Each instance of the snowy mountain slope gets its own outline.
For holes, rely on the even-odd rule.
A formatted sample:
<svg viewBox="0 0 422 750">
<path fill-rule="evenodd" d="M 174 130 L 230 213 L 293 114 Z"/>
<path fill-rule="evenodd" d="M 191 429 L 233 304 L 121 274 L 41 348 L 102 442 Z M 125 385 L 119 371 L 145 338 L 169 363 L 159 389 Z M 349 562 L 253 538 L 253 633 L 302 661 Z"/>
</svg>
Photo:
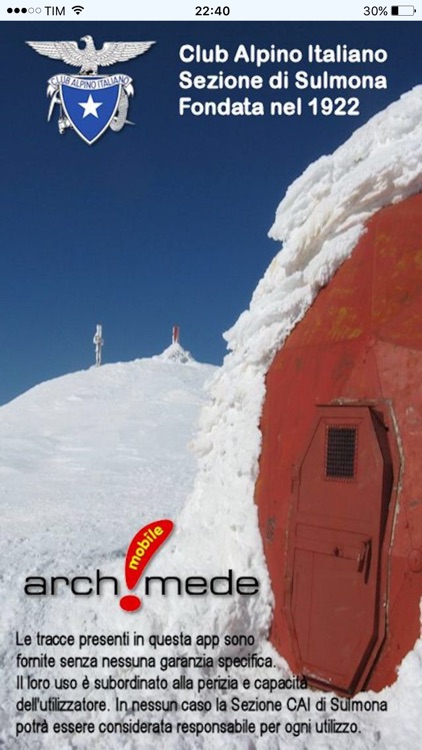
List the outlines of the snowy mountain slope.
<svg viewBox="0 0 422 750">
<path fill-rule="evenodd" d="M 11 650 L 16 630 L 34 632 L 48 619 L 41 600 L 33 601 L 22 594 L 26 575 L 70 575 L 102 567 L 106 561 L 119 559 L 119 576 L 123 580 L 123 562 L 130 539 L 140 527 L 151 520 L 176 515 L 193 482 L 196 460 L 187 446 L 195 433 L 199 410 L 204 401 L 204 382 L 216 371 L 214 367 L 190 361 L 184 365 L 156 356 L 152 359 L 108 365 L 64 376 L 39 385 L 0 409 L 0 504 L 2 524 L 0 551 L 2 561 L 0 662 L 3 666 L 0 703 L 5 706 L 5 690 L 10 702 L 7 706 L 13 714 L 14 654 Z M 61 623 L 79 629 L 82 622 L 69 618 L 69 601 L 52 610 L 48 629 L 53 632 Z M 10 712 L 0 720 L 0 736 L 7 734 L 6 747 L 10 747 Z M 38 739 L 30 736 L 28 746 L 37 747 Z M 15 746 L 24 747 L 23 739 Z"/>
<path fill-rule="evenodd" d="M 92 545 L 98 544 L 98 549 L 114 550 L 127 544 L 130 529 L 140 526 L 143 519 L 149 519 L 152 507 L 158 518 L 177 510 L 192 482 L 195 461 L 186 446 L 194 433 L 198 412 L 203 401 L 202 386 L 214 368 L 193 362 L 186 366 L 157 359 L 103 366 L 72 374 L 41 384 L 0 409 L 0 441 L 2 460 L 0 471 L 0 502 L 3 513 L 3 530 L 14 532 L 17 521 L 22 524 L 22 536 L 30 535 L 32 549 L 40 552 L 46 548 L 44 534 L 49 530 L 65 535 L 70 557 L 74 557 L 73 544 L 85 527 L 102 532 L 92 535 Z M 118 513 L 109 528 L 104 528 L 104 521 L 118 507 Z"/>
</svg>

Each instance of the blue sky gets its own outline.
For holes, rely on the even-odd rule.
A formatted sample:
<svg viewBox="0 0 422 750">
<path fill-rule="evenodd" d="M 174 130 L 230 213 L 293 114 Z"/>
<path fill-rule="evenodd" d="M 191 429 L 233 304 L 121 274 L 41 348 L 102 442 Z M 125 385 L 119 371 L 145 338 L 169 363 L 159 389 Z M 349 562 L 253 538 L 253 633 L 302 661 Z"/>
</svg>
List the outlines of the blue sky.
<svg viewBox="0 0 422 750">
<path fill-rule="evenodd" d="M 279 246 L 266 236 L 278 204 L 290 183 L 315 159 L 339 146 L 356 128 L 420 81 L 420 25 L 416 23 L 160 23 L 77 23 L 4 22 L 1 29 L 3 105 L 0 121 L 1 179 L 0 332 L 0 403 L 4 403 L 39 382 L 93 365 L 94 357 L 92 339 L 97 322 L 104 324 L 104 362 L 124 361 L 159 353 L 170 343 L 172 323 L 181 326 L 181 342 L 197 360 L 220 364 L 227 349 L 221 335 L 247 306 L 254 288 Z M 197 100 L 225 98 L 229 92 L 182 92 L 178 87 L 178 73 L 184 69 L 206 74 L 220 71 L 222 65 L 184 65 L 179 59 L 179 47 L 187 42 L 210 48 L 218 43 L 233 53 L 239 44 L 304 48 L 311 43 L 325 46 L 384 47 L 390 59 L 384 66 L 329 65 L 329 73 L 382 73 L 388 76 L 388 90 L 345 92 L 361 98 L 360 117 L 313 117 L 307 110 L 302 117 L 179 117 L 178 96 L 191 95 Z M 107 40 L 156 40 L 155 46 L 146 55 L 99 72 L 125 72 L 134 79 L 135 92 L 128 118 L 136 123 L 117 133 L 108 132 L 91 147 L 72 132 L 59 136 L 56 116 L 47 124 L 46 81 L 55 74 L 72 70 L 61 62 L 40 56 L 25 44 L 25 40 L 79 39 L 91 33 L 98 48 Z M 226 64 L 223 71 L 267 75 L 287 66 L 277 64 L 256 70 L 255 66 Z M 292 88 L 276 98 L 294 99 L 299 93 Z M 232 99 L 243 99 L 243 92 L 231 92 Z M 266 98 L 256 91 L 255 99 Z"/>
</svg>

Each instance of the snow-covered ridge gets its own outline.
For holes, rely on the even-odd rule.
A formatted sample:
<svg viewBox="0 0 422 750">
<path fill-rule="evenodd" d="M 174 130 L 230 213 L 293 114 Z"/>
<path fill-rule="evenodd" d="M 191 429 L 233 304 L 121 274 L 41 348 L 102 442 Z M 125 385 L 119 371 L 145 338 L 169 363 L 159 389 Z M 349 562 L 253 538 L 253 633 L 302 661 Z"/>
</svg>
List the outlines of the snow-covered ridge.
<svg viewBox="0 0 422 750">
<path fill-rule="evenodd" d="M 344 260 L 348 257 L 364 229 L 365 221 L 383 206 L 400 201 L 422 189 L 422 86 L 417 86 L 361 127 L 331 155 L 322 157 L 308 167 L 305 171 L 290 187 L 277 209 L 275 221 L 268 235 L 283 243 L 283 249 L 274 259 L 255 290 L 249 310 L 241 315 L 236 325 L 225 335 L 230 348 L 242 356 L 258 362 L 263 356 L 268 363 L 292 328 L 304 314 L 322 286 L 327 283 Z"/>
<path fill-rule="evenodd" d="M 189 351 L 185 350 L 177 341 L 173 341 L 160 355 L 153 357 L 153 360 L 160 359 L 158 360 L 167 361 L 178 362 L 183 363 L 194 362 L 193 358 Z"/>
</svg>

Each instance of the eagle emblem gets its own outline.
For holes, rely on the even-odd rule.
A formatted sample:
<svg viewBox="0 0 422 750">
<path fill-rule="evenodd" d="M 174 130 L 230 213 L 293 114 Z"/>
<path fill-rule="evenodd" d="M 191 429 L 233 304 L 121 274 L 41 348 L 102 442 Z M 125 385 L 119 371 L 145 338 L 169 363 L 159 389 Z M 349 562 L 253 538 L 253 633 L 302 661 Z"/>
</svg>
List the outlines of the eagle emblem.
<svg viewBox="0 0 422 750">
<path fill-rule="evenodd" d="M 155 42 L 106 42 L 101 49 L 96 50 L 93 38 L 88 35 L 81 38 L 86 47 L 80 49 L 76 41 L 30 41 L 26 43 L 40 54 L 63 61 L 67 64 L 79 68 L 79 74 L 69 74 L 63 73 L 55 75 L 48 80 L 47 95 L 51 98 L 47 120 L 50 121 L 56 104 L 60 112 L 58 122 L 59 133 L 63 134 L 69 128 L 73 129 L 89 146 L 99 139 L 108 128 L 116 132 L 121 130 L 125 124 L 132 124 L 127 118 L 129 99 L 134 93 L 133 81 L 128 75 L 115 73 L 107 76 L 98 74 L 98 68 L 129 60 L 147 52 Z"/>
</svg>

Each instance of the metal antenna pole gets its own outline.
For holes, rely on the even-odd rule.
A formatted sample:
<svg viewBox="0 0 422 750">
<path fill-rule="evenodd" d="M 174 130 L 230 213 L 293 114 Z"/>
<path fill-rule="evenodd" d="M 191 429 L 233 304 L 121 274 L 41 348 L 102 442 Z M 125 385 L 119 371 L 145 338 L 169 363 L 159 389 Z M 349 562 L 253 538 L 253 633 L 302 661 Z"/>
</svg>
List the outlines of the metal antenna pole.
<svg viewBox="0 0 422 750">
<path fill-rule="evenodd" d="M 102 324 L 97 324 L 96 328 L 96 332 L 93 339 L 93 342 L 95 346 L 95 362 L 96 366 L 101 366 L 101 361 L 102 347 L 104 343 L 102 336 Z"/>
<path fill-rule="evenodd" d="M 179 343 L 179 332 L 180 334 L 179 326 L 175 325 L 174 324 L 172 331 L 172 344 L 177 343 Z"/>
</svg>

